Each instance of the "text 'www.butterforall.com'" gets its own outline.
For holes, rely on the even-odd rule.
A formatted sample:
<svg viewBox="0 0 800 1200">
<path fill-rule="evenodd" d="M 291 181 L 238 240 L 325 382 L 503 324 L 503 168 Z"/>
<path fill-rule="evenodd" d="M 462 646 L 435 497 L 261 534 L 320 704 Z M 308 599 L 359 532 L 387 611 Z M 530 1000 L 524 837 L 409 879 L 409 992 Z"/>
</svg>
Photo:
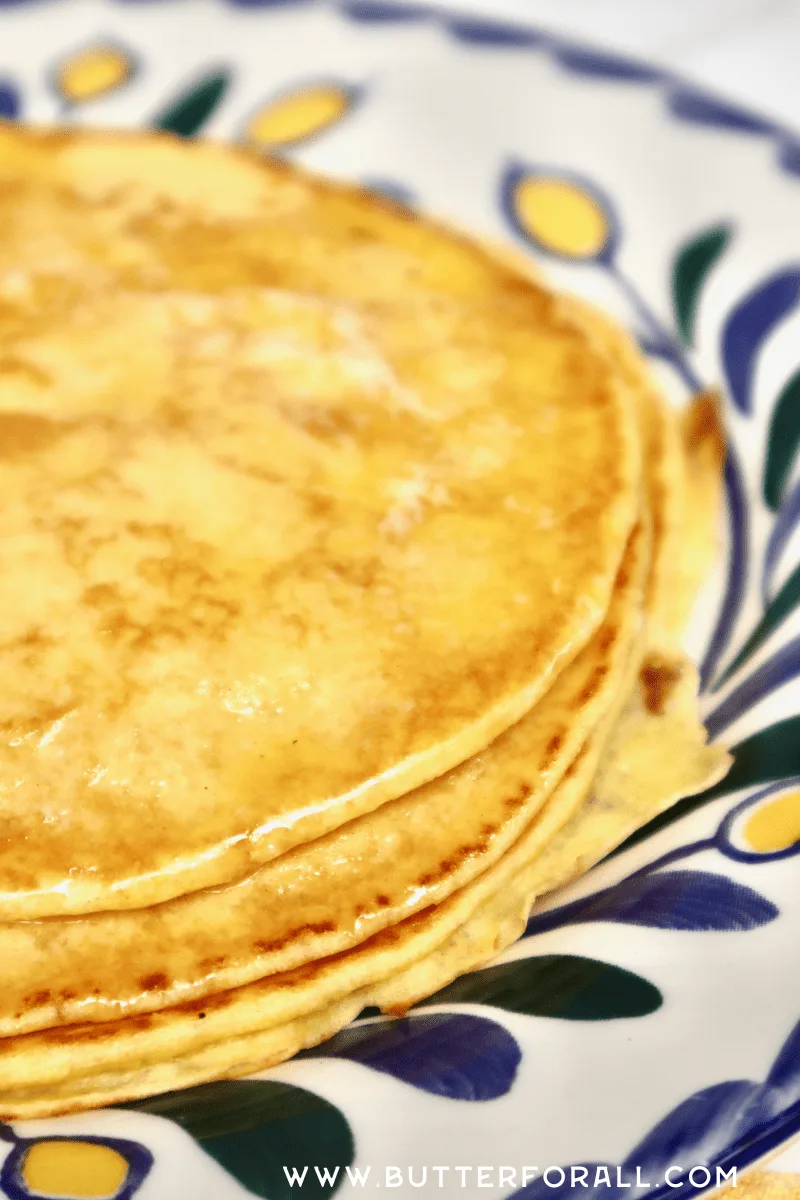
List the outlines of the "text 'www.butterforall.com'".
<svg viewBox="0 0 800 1200">
<path fill-rule="evenodd" d="M 694 1189 L 716 1188 L 724 1185 L 736 1187 L 737 1181 L 736 1167 L 726 1170 L 718 1166 L 714 1170 L 701 1164 L 688 1168 L 674 1165 L 650 1178 L 640 1167 L 627 1169 L 602 1166 L 551 1166 L 542 1170 L 534 1166 L 407 1166 L 388 1165 L 375 1170 L 370 1166 L 282 1166 L 289 1187 L 302 1189 L 306 1186 L 318 1191 L 320 1187 L 338 1188 L 346 1181 L 355 1187 L 386 1188 L 408 1187 L 417 1188 L 512 1189 L 527 1186 L 539 1178 L 547 1188 L 597 1189 L 601 1187 L 631 1189 L 631 1196 L 648 1189 L 667 1187 L 678 1190 L 688 1184 Z"/>
</svg>

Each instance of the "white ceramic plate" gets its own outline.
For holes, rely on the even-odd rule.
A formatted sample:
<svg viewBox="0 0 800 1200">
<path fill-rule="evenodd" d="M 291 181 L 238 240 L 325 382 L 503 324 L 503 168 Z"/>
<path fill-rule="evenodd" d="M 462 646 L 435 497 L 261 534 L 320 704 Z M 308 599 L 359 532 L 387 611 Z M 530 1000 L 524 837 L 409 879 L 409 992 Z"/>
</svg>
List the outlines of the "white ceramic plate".
<svg viewBox="0 0 800 1200">
<path fill-rule="evenodd" d="M 8 1195 L 223 1200 L 250 1193 L 275 1200 L 292 1195 L 497 1196 L 686 1197 L 772 1151 L 800 1130 L 800 477 L 800 141 L 771 122 L 732 107 L 655 68 L 567 42 L 548 33 L 412 5 L 354 0 L 260 4 L 55 2 L 0 4 L 0 112 L 36 121 L 165 126 L 183 133 L 255 140 L 315 169 L 366 182 L 484 235 L 511 240 L 545 262 L 556 282 L 601 303 L 634 329 L 676 401 L 702 386 L 723 385 L 729 431 L 727 552 L 693 632 L 704 667 L 706 711 L 713 734 L 736 746 L 734 771 L 712 797 L 611 860 L 533 917 L 528 934 L 493 969 L 478 971 L 399 1023 L 366 1017 L 346 1034 L 255 1081 L 221 1083 L 116 1110 L 0 1128 L 0 1188 Z"/>
</svg>

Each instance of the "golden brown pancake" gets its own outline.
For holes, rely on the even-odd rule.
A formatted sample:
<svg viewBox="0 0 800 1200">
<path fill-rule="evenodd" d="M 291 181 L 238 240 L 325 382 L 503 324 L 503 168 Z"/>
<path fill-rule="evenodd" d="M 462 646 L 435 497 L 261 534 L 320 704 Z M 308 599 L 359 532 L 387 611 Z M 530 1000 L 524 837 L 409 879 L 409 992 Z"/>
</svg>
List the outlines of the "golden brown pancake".
<svg viewBox="0 0 800 1200">
<path fill-rule="evenodd" d="M 640 636 L 643 603 L 651 624 L 667 569 L 675 570 L 670 525 L 676 511 L 670 493 L 678 490 L 666 438 L 649 435 L 672 420 L 659 398 L 640 389 L 639 413 L 645 440 L 645 477 L 655 535 L 642 523 L 628 545 L 608 613 L 599 631 L 531 712 L 483 752 L 447 775 L 321 839 L 276 859 L 242 881 L 147 909 L 64 920 L 0 924 L 0 955 L 6 963 L 8 982 L 0 998 L 0 1035 L 149 1011 L 214 994 L 351 948 L 383 929 L 446 898 L 497 861 L 535 817 L 594 728 L 615 703 L 634 642 Z"/>
<path fill-rule="evenodd" d="M 186 1086 L 211 1078 L 234 1077 L 262 1070 L 331 1035 L 368 1003 L 400 1011 L 465 971 L 483 964 L 521 934 L 534 896 L 586 869 L 633 829 L 687 792 L 709 785 L 727 769 L 727 755 L 719 748 L 706 746 L 695 712 L 696 674 L 680 655 L 673 661 L 677 678 L 659 713 L 649 709 L 646 690 L 638 680 L 592 786 L 592 778 L 603 750 L 603 736 L 593 736 L 552 798 L 550 804 L 508 855 L 452 898 L 380 934 L 353 951 L 193 1003 L 151 1014 L 4 1039 L 0 1065 L 0 1114 L 12 1120 L 52 1115 Z M 563 828 L 553 818 L 552 807 L 557 801 L 574 814 Z M 651 768 L 652 753 L 658 754 L 658 772 Z"/>
<path fill-rule="evenodd" d="M 696 711 L 696 673 L 681 652 L 652 648 L 642 661 L 635 641 L 628 640 L 625 667 L 612 705 L 591 733 L 548 800 L 502 857 L 448 898 L 378 934 L 352 950 L 255 983 L 156 1013 L 4 1039 L 0 1064 L 0 1108 L 10 1116 L 32 1116 L 94 1105 L 216 1077 L 247 1073 L 279 1061 L 336 1030 L 368 1002 L 398 1011 L 488 959 L 520 933 L 534 897 L 583 871 L 637 826 L 680 796 L 713 782 L 727 768 L 726 752 L 707 745 Z M 668 512 L 687 514 L 685 508 L 670 507 L 652 479 L 663 477 L 669 486 L 682 487 L 682 474 L 671 480 L 663 458 L 663 439 L 649 440 L 648 495 L 659 510 L 650 571 L 668 592 L 678 569 L 675 558 L 664 560 L 673 547 Z M 670 611 L 658 589 L 648 588 L 647 609 L 652 614 Z M 623 704 L 626 708 L 609 742 L 608 732 Z M 533 729 L 535 712 L 519 724 Z M 580 657 L 556 687 L 578 669 Z M 690 541 L 695 520 L 681 535 Z M 691 561 L 704 573 L 699 553 Z"/>
<path fill-rule="evenodd" d="M 725 773 L 727 753 L 707 745 L 696 707 L 697 674 L 675 642 L 712 550 L 721 454 L 717 424 L 702 400 L 680 421 L 666 408 L 630 339 L 585 305 L 554 295 L 495 252 L 376 200 L 236 151 L 144 135 L 31 134 L 0 128 L 0 414 L 7 561 L 0 564 L 7 685 L 0 752 L 0 946 L 10 982 L 0 1000 L 0 1114 L 15 1119 L 53 1114 L 264 1068 L 336 1031 L 366 1003 L 396 1013 L 492 957 L 522 932 L 533 899 L 582 872 L 648 818 Z"/>
<path fill-rule="evenodd" d="M 237 877 L 406 793 L 471 758 L 531 709 L 599 628 L 638 507 L 638 446 L 626 383 L 552 294 L 503 267 L 467 240 L 360 193 L 233 150 L 146 134 L 34 133 L 7 126 L 0 129 L 0 451 L 3 455 L 0 582 L 3 693 L 0 702 L 0 915 L 5 919 L 141 907 Z"/>
<path fill-rule="evenodd" d="M 356 992 L 362 995 L 369 986 L 377 986 L 407 970 L 439 947 L 496 893 L 498 881 L 508 879 L 514 865 L 527 861 L 512 850 L 499 864 L 442 903 L 429 908 L 380 933 L 354 949 L 233 990 L 151 1014 L 143 1014 L 109 1022 L 96 1022 L 3 1038 L 0 1059 L 0 1115 L 7 1088 L 23 1083 L 23 1071 L 35 1070 L 31 1083 L 57 1083 L 77 1070 L 89 1076 L 116 1063 L 145 1062 L 159 1056 L 180 1056 L 189 1046 L 204 1046 L 272 1026 L 291 1024 Z M 573 811 L 588 791 L 607 736 L 625 701 L 620 697 L 601 728 L 595 731 L 569 768 L 551 803 L 530 827 L 521 843 L 524 855 L 530 849 L 541 850 L 559 827 L 556 811 L 566 804 Z M 46 1045 L 50 1048 L 46 1063 L 29 1063 L 29 1051 L 41 1052 Z M 628 683 L 637 657 L 628 666 Z"/>
<path fill-rule="evenodd" d="M 696 674 L 679 654 L 667 662 L 662 655 L 641 664 L 634 693 L 608 747 L 592 789 L 591 782 L 605 740 L 602 729 L 593 734 L 538 818 L 500 861 L 451 898 L 370 939 L 354 951 L 237 989 L 155 1014 L 4 1039 L 0 1065 L 0 1111 L 13 1119 L 55 1114 L 215 1078 L 249 1073 L 280 1061 L 332 1033 L 368 1002 L 396 1011 L 441 986 L 458 973 L 481 964 L 519 934 L 534 896 L 582 871 L 636 827 L 679 796 L 713 782 L 727 767 L 725 751 L 704 745 L 704 734 L 695 714 Z M 662 680 L 656 699 L 653 686 L 654 674 Z M 641 662 L 634 652 L 628 673 Z"/>
<path fill-rule="evenodd" d="M 214 993 L 342 951 L 453 893 L 501 857 L 546 801 L 587 738 L 615 701 L 634 643 L 641 635 L 643 590 L 650 561 L 649 531 L 640 526 L 631 539 L 608 613 L 597 634 L 559 678 L 537 707 L 481 753 L 446 775 L 326 836 L 268 863 L 248 877 L 224 888 L 206 890 L 147 909 L 0 925 L 0 956 L 5 964 L 5 984 L 0 996 L 0 1035 L 87 1020 L 109 1020 L 129 1013 L 148 1011 Z"/>
</svg>

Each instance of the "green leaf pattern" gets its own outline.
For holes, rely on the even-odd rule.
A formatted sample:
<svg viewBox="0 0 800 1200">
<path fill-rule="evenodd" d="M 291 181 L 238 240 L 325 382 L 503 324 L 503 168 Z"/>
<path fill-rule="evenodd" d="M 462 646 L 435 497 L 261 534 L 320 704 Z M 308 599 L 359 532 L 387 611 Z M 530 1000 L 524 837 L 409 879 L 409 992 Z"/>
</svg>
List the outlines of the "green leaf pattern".
<svg viewBox="0 0 800 1200">
<path fill-rule="evenodd" d="M 420 1006 L 437 1004 L 480 1003 L 520 1014 L 576 1021 L 596 1021 L 645 1016 L 657 1010 L 663 1002 L 660 991 L 652 984 L 634 973 L 595 959 L 569 955 L 552 954 L 531 957 L 486 968 L 460 978 L 422 1002 Z"/>
<path fill-rule="evenodd" d="M 353 1162 L 355 1151 L 352 1133 L 345 1117 L 335 1105 L 302 1088 L 271 1080 L 243 1080 L 212 1083 L 119 1106 L 168 1118 L 188 1131 L 213 1158 L 255 1196 L 278 1200 L 286 1200 L 297 1193 L 289 1184 L 282 1167 L 302 1169 L 312 1164 L 331 1170 L 339 1168 L 335 1186 L 321 1184 L 312 1169 L 302 1188 L 303 1197 L 312 1200 L 331 1195 L 346 1181 L 345 1167 Z"/>
<path fill-rule="evenodd" d="M 778 510 L 784 497 L 786 487 L 800 442 L 800 370 L 798 370 L 785 385 L 776 403 L 770 424 L 764 472 L 763 491 L 765 504 L 774 512 Z"/>
<path fill-rule="evenodd" d="M 726 249 L 731 237 L 731 229 L 724 224 L 702 232 L 683 245 L 676 256 L 673 267 L 672 290 L 676 322 L 681 339 L 686 347 L 693 344 L 695 318 L 702 289 L 712 269 Z"/>
<path fill-rule="evenodd" d="M 230 73 L 225 71 L 208 74 L 178 95 L 152 122 L 154 128 L 183 137 L 191 137 L 200 131 L 220 104 L 228 88 L 230 81 Z"/>
</svg>

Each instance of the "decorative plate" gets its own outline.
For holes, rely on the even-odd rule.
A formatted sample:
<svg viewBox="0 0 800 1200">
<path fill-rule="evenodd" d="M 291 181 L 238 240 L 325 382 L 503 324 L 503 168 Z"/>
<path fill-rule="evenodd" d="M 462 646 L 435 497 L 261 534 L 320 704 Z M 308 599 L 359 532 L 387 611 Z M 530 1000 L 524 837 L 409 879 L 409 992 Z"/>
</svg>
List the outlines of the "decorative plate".
<svg viewBox="0 0 800 1200">
<path fill-rule="evenodd" d="M 349 1032 L 256 1080 L 227 1082 L 75 1118 L 0 1126 L 0 1190 L 9 1197 L 213 1198 L 345 1195 L 394 1188 L 393 1196 L 640 1197 L 686 1199 L 767 1155 L 800 1131 L 800 338 L 800 138 L 663 71 L 533 29 L 384 0 L 116 3 L 0 3 L 0 114 L 38 121 L 158 126 L 179 132 L 247 140 L 323 171 L 358 180 L 490 237 L 510 240 L 544 262 L 556 282 L 601 303 L 633 328 L 675 398 L 717 383 L 724 389 L 729 430 L 727 550 L 693 634 L 703 665 L 704 704 L 711 733 L 734 746 L 735 766 L 721 786 L 681 807 L 531 918 L 526 936 L 495 965 L 458 982 L 400 1022 L 365 1016 Z M 783 1181 L 800 1196 L 797 1154 Z"/>
</svg>

